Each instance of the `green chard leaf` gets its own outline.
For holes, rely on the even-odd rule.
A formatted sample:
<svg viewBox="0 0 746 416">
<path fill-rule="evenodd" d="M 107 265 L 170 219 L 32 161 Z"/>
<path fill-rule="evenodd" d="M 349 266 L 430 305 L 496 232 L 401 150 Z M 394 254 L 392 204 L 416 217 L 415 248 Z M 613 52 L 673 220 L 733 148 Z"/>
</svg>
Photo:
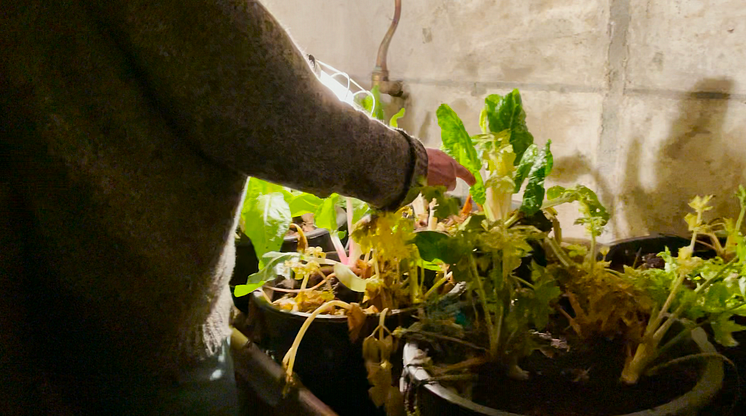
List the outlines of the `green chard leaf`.
<svg viewBox="0 0 746 416">
<path fill-rule="evenodd" d="M 528 176 L 534 165 L 534 163 L 539 154 L 538 148 L 535 144 L 531 144 L 525 151 L 520 163 L 517 167 L 515 177 L 515 186 L 514 193 L 518 193 L 522 187 L 523 183 Z"/>
<path fill-rule="evenodd" d="M 729 314 L 721 314 L 718 318 L 711 323 L 711 328 L 712 328 L 715 341 L 721 345 L 727 347 L 733 347 L 738 346 L 738 343 L 733 336 L 733 332 L 738 332 L 746 329 L 746 327 L 738 324 L 729 318 L 733 315 Z"/>
<path fill-rule="evenodd" d="M 393 127 L 394 128 L 398 128 L 398 119 L 404 116 L 406 111 L 405 108 L 401 108 L 398 112 L 391 117 L 389 121 L 389 126 Z"/>
<path fill-rule="evenodd" d="M 332 232 L 337 231 L 337 214 L 336 207 L 339 196 L 338 194 L 331 194 L 330 196 L 322 200 L 322 203 L 318 207 L 314 213 L 314 223 L 319 228 L 324 228 Z"/>
<path fill-rule="evenodd" d="M 369 205 L 365 202 L 355 198 L 349 197 L 344 197 L 340 196 L 339 201 L 337 205 L 341 208 L 347 210 L 347 202 L 350 201 L 352 206 L 352 224 L 355 224 L 366 215 L 370 214 L 372 211 Z M 348 211 L 346 215 L 351 215 Z"/>
<path fill-rule="evenodd" d="M 522 206 L 520 207 L 520 211 L 524 212 L 527 216 L 531 216 L 541 209 L 544 199 L 545 192 L 544 183 L 545 179 L 551 171 L 553 166 L 553 156 L 550 149 L 551 141 L 547 141 L 545 148 L 539 152 L 533 161 L 531 169 L 528 175 L 528 182 L 524 193 Z"/>
<path fill-rule="evenodd" d="M 472 186 L 470 191 L 475 201 L 480 204 L 484 204 L 486 198 L 485 189 L 481 173 L 482 163 L 472 142 L 471 139 L 458 115 L 446 104 L 442 104 L 438 109 L 436 113 L 441 131 L 441 135 L 443 146 L 443 150 L 471 172 L 476 177 L 476 183 Z"/>
<path fill-rule="evenodd" d="M 468 248 L 459 243 L 457 239 L 441 232 L 435 231 L 420 231 L 415 233 L 413 242 L 418 248 L 420 259 L 430 262 L 441 261 L 448 264 L 455 264 L 463 257 L 468 254 Z"/>
<path fill-rule="evenodd" d="M 241 213 L 241 218 L 244 225 L 243 233 L 251 240 L 261 267 L 263 266 L 262 258 L 265 253 L 279 250 L 283 242 L 284 237 L 290 225 L 292 217 L 290 207 L 285 198 L 291 194 L 281 186 L 269 183 L 252 177 L 249 181 L 247 193 Z"/>
<path fill-rule="evenodd" d="M 497 94 L 489 95 L 485 100 L 485 107 L 489 131 L 496 134 L 506 130 L 510 131 L 510 143 L 516 156 L 514 163 L 516 166 L 520 163 L 524 153 L 533 142 L 533 137 L 529 131 L 525 121 L 526 115 L 522 105 L 522 100 L 519 91 L 516 89 L 503 97 Z"/>
<path fill-rule="evenodd" d="M 314 213 L 323 202 L 322 198 L 320 198 L 312 194 L 304 193 L 299 193 L 293 195 L 289 202 L 289 205 L 292 217 L 297 217 L 309 213 Z"/>
<path fill-rule="evenodd" d="M 265 266 L 257 272 L 250 275 L 247 279 L 247 283 L 243 285 L 237 285 L 234 289 L 234 296 L 239 297 L 244 296 L 252 292 L 271 280 L 280 275 L 289 276 L 289 271 L 285 265 L 286 261 L 300 258 L 301 254 L 293 252 L 282 252 L 273 251 L 264 254 L 261 259 Z"/>
<path fill-rule="evenodd" d="M 426 201 L 436 200 L 437 204 L 435 211 L 435 216 L 440 219 L 445 219 L 452 215 L 457 215 L 460 210 L 460 202 L 457 198 L 451 197 L 446 194 L 446 188 L 442 186 L 432 187 L 434 186 L 425 186 L 420 191 L 423 197 Z"/>
<path fill-rule="evenodd" d="M 567 203 L 577 201 L 580 203 L 580 210 L 582 217 L 575 222 L 584 225 L 592 235 L 600 235 L 609 219 L 609 214 L 605 208 L 599 201 L 597 195 L 590 189 L 582 185 L 576 185 L 575 187 L 567 189 L 561 186 L 555 186 L 547 190 L 547 196 L 550 201 L 549 206 L 555 206 L 563 203 Z"/>
</svg>

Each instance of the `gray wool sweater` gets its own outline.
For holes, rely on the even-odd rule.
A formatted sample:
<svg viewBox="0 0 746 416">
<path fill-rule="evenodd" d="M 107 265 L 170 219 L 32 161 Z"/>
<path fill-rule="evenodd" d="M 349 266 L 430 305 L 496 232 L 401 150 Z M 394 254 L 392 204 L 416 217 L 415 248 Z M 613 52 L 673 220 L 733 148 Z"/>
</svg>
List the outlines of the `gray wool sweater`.
<svg viewBox="0 0 746 416">
<path fill-rule="evenodd" d="M 229 333 L 228 319 L 231 300 L 227 285 L 234 263 L 233 234 L 248 175 L 322 195 L 334 192 L 354 196 L 384 209 L 400 206 L 415 183 L 427 173 L 427 156 L 419 141 L 387 127 L 343 103 L 317 81 L 306 60 L 275 19 L 255 0 L 112 0 L 88 1 L 8 0 L 0 14 L 0 273 L 1 319 L 0 356 L 7 395 L 24 391 L 10 380 L 14 370 L 33 383 L 53 387 L 70 377 L 96 373 L 105 380 L 112 375 L 171 379 L 183 367 L 214 353 Z M 42 369 L 38 377 L 29 362 Z M 64 398 L 69 392 L 53 393 Z"/>
</svg>

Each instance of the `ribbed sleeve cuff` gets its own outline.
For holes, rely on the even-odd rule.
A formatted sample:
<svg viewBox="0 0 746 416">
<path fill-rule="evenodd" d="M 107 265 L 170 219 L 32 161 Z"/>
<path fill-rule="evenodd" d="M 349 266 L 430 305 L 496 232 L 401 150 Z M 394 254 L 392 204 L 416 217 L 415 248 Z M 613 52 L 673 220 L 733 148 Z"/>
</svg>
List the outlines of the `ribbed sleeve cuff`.
<svg viewBox="0 0 746 416">
<path fill-rule="evenodd" d="M 411 136 L 401 129 L 394 129 L 405 137 L 410 145 L 410 166 L 412 167 L 405 181 L 405 188 L 401 196 L 393 203 L 383 208 L 383 210 L 392 211 L 413 201 L 419 194 L 422 187 L 426 185 L 427 181 L 428 157 L 424 146 L 421 141 Z"/>
</svg>

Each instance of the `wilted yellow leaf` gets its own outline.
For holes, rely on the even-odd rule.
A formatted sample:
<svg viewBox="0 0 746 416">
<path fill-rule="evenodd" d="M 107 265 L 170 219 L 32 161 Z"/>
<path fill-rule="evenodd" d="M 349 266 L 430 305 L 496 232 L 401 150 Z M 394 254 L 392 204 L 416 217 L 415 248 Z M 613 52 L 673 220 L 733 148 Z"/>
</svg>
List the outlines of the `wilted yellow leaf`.
<svg viewBox="0 0 746 416">
<path fill-rule="evenodd" d="M 350 339 L 353 343 L 358 339 L 361 330 L 365 322 L 367 316 L 358 303 L 352 303 L 350 308 L 347 312 L 347 320 L 349 332 Z"/>
</svg>

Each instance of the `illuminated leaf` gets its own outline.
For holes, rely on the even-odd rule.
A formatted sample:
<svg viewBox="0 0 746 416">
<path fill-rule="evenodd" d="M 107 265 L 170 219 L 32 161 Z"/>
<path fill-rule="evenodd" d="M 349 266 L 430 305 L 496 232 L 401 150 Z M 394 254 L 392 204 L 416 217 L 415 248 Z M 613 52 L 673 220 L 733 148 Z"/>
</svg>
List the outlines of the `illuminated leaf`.
<svg viewBox="0 0 746 416">
<path fill-rule="evenodd" d="M 398 128 L 398 119 L 404 116 L 405 114 L 405 108 L 401 108 L 399 111 L 390 118 L 389 124 L 391 127 Z"/>
<path fill-rule="evenodd" d="M 508 130 L 510 133 L 510 143 L 516 156 L 515 161 L 516 165 L 520 163 L 525 152 L 534 141 L 533 137 L 528 130 L 525 120 L 526 116 L 519 91 L 516 89 L 504 96 L 505 97 L 495 94 L 488 96 L 485 100 L 485 105 L 489 131 L 493 133 L 498 133 Z"/>
<path fill-rule="evenodd" d="M 726 347 L 734 347 L 738 345 L 738 343 L 733 336 L 734 332 L 745 330 L 746 326 L 740 325 L 730 319 L 732 315 L 726 314 L 722 314 L 714 321 L 711 324 L 713 331 L 715 341 Z"/>
<path fill-rule="evenodd" d="M 447 104 L 442 104 L 436 112 L 438 123 L 441 129 L 442 148 L 449 155 L 466 168 L 474 175 L 476 182 L 471 188 L 470 192 L 475 201 L 481 204 L 485 203 L 485 189 L 481 174 L 482 163 L 478 156 L 473 143 L 462 122 L 455 112 Z"/>
</svg>

